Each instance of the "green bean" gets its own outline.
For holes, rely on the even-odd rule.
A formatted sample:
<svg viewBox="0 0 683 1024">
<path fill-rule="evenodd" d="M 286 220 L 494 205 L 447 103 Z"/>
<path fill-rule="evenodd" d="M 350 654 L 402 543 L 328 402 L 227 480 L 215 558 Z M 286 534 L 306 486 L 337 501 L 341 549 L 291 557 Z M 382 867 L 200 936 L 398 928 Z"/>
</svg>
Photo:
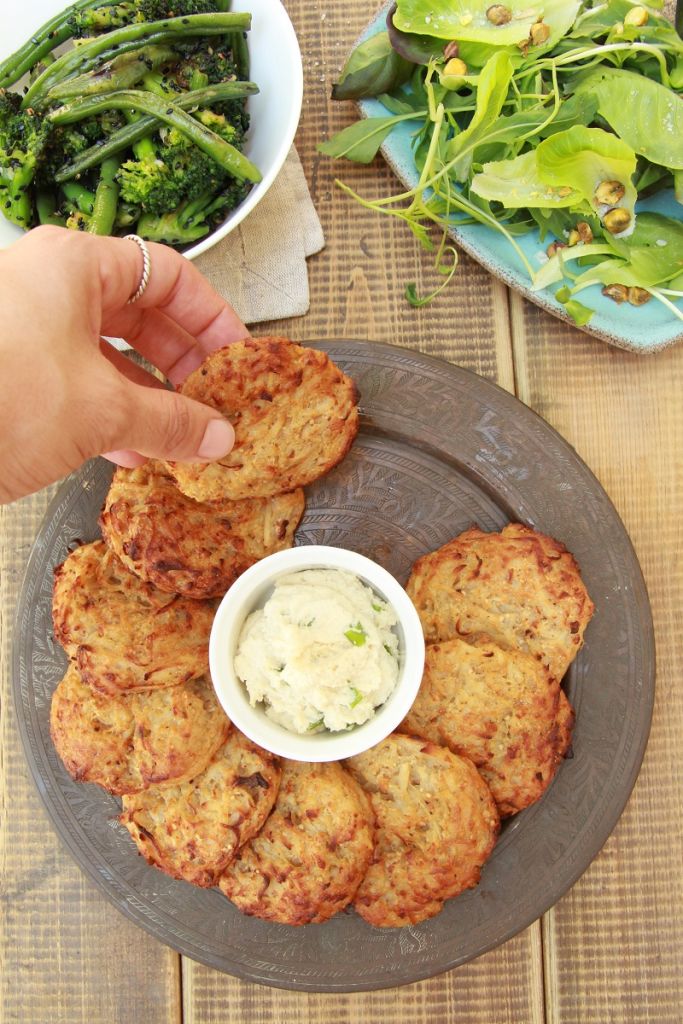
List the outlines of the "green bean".
<svg viewBox="0 0 683 1024">
<path fill-rule="evenodd" d="M 102 0 L 79 0 L 41 26 L 26 43 L 0 63 L 0 87 L 6 88 L 14 84 L 28 71 L 54 49 L 70 38 L 72 34 L 68 24 L 71 14 L 76 11 L 104 5 Z"/>
<path fill-rule="evenodd" d="M 238 31 L 232 34 L 232 48 L 233 56 L 237 70 L 239 79 L 248 79 L 250 71 L 250 59 L 248 45 L 246 35 L 243 31 Z"/>
<path fill-rule="evenodd" d="M 55 182 L 61 183 L 74 178 L 111 156 L 135 145 L 161 125 L 154 116 L 143 116 L 113 133 L 104 141 L 93 146 L 79 154 L 74 161 L 60 169 L 55 176 Z M 173 100 L 174 104 L 182 109 L 189 109 L 195 107 L 210 107 L 217 103 L 259 92 L 255 83 L 247 82 L 228 82 L 208 87 L 204 89 L 177 95 Z M 89 116 L 86 110 L 83 117 Z"/>
<path fill-rule="evenodd" d="M 35 204 L 40 225 L 47 224 L 57 226 L 65 227 L 66 223 L 65 218 L 61 217 L 57 212 L 57 205 L 54 193 L 47 190 L 39 190 L 36 195 Z"/>
<path fill-rule="evenodd" d="M 76 182 L 68 182 L 63 187 L 63 191 L 73 208 L 78 210 L 82 213 L 89 215 L 93 213 L 95 198 L 95 194 L 84 186 Z"/>
<path fill-rule="evenodd" d="M 111 61 L 96 69 L 58 83 L 49 91 L 48 101 L 65 100 L 80 96 L 95 95 L 130 88 L 135 85 L 152 69 L 170 60 L 174 55 L 173 48 L 160 46 L 146 46 L 143 53 L 134 53 L 116 57 Z"/>
<path fill-rule="evenodd" d="M 215 13 L 167 19 L 146 23 L 135 23 L 107 33 L 86 42 L 63 54 L 32 83 L 24 97 L 22 108 L 40 105 L 54 86 L 77 71 L 88 71 L 104 54 L 108 58 L 151 43 L 166 42 L 188 36 L 222 35 L 229 31 L 250 29 L 251 15 L 247 13 Z"/>
<path fill-rule="evenodd" d="M 258 182 L 263 178 L 260 171 L 238 150 L 212 131 L 206 128 L 177 105 L 147 92 L 135 90 L 127 90 L 75 101 L 49 114 L 47 118 L 55 124 L 70 124 L 107 110 L 116 109 L 122 110 L 133 109 L 151 115 L 160 121 L 175 128 L 207 154 L 220 166 L 237 179 Z"/>
<path fill-rule="evenodd" d="M 113 157 L 103 162 L 99 181 L 96 189 L 94 206 L 92 218 L 88 226 L 88 233 L 107 236 L 111 235 L 115 224 L 118 206 L 119 186 L 116 177 L 120 164 L 119 157 Z"/>
</svg>

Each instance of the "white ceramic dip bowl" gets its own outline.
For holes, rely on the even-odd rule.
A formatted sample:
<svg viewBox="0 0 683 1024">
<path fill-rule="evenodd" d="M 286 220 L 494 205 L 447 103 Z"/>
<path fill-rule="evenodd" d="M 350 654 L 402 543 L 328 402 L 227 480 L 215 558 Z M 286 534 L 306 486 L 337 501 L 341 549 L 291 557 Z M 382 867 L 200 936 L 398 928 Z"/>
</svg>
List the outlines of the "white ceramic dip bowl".
<svg viewBox="0 0 683 1024">
<path fill-rule="evenodd" d="M 318 762 L 338 760 L 355 755 L 375 745 L 397 727 L 413 704 L 422 679 L 425 649 L 423 633 L 418 615 L 407 593 L 389 572 L 363 555 L 336 547 L 305 545 L 276 553 L 261 560 L 241 575 L 224 596 L 216 613 L 211 633 L 209 650 L 211 676 L 218 699 L 229 718 L 251 740 L 275 754 L 299 761 Z M 395 686 L 388 698 L 365 723 L 340 732 L 324 731 L 299 734 L 287 729 L 267 716 L 263 704 L 251 706 L 246 687 L 236 674 L 234 660 L 242 627 L 250 613 L 263 606 L 269 597 L 278 578 L 307 569 L 340 569 L 355 575 L 394 609 L 398 622 L 394 628 L 398 638 L 399 675 Z"/>
</svg>

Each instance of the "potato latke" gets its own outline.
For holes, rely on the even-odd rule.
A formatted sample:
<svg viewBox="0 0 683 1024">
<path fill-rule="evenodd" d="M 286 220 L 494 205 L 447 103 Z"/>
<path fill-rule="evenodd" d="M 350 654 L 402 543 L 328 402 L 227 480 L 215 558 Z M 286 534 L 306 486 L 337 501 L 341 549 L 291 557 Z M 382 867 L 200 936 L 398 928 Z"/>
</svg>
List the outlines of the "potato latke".
<svg viewBox="0 0 683 1024">
<path fill-rule="evenodd" d="M 214 463 L 174 463 L 169 466 L 178 486 L 186 495 L 200 501 L 264 497 L 289 491 L 312 482 L 336 466 L 346 455 L 358 431 L 357 389 L 354 383 L 324 353 L 274 336 L 239 341 L 213 353 L 185 381 L 180 390 L 186 396 L 213 406 L 230 420 L 235 430 L 235 446 L 227 456 Z"/>
<path fill-rule="evenodd" d="M 132 572 L 164 591 L 194 598 L 221 597 L 244 570 L 266 555 L 292 546 L 295 530 L 303 514 L 306 499 L 301 489 L 275 497 L 205 503 L 197 502 L 181 493 L 172 478 L 159 462 L 149 462 L 136 469 L 118 469 L 114 476 L 100 520 L 104 539 L 113 551 Z"/>
</svg>

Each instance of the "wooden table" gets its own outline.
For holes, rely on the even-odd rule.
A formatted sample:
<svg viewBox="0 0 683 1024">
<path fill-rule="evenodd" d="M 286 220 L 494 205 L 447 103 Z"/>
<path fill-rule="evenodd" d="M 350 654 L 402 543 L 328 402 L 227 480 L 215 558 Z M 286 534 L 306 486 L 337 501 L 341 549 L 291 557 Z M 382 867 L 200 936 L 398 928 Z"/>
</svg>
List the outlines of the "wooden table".
<svg viewBox="0 0 683 1024">
<path fill-rule="evenodd" d="M 336 336 L 373 339 L 416 349 L 461 364 L 513 391 L 568 439 L 601 480 L 629 529 L 649 587 L 657 635 L 658 681 L 653 728 L 641 775 L 624 815 L 603 850 L 578 883 L 546 916 L 503 946 L 463 968 L 422 983 L 376 993 L 330 996 L 280 991 L 240 981 L 179 957 L 125 920 L 76 867 L 53 833 L 25 765 L 10 697 L 9 669 L 13 610 L 30 547 L 51 490 L 0 510 L 0 646 L 3 668 L 0 731 L 0 857 L 2 908 L 0 923 L 0 1021 L 28 1024 L 265 1024 L 285 1022 L 304 1024 L 613 1024 L 679 1024 L 683 1019 L 683 568 L 683 346 L 642 358 L 594 341 L 519 299 L 465 256 L 453 286 L 431 306 L 415 311 L 402 299 L 406 280 L 432 287 L 429 263 L 407 230 L 390 219 L 381 220 L 348 201 L 333 184 L 337 175 L 366 195 L 389 195 L 397 183 L 381 161 L 367 168 L 332 163 L 316 153 L 316 142 L 352 119 L 351 105 L 329 103 L 330 87 L 352 42 L 371 13 L 361 2 L 339 6 L 319 0 L 287 0 L 303 52 L 306 88 L 297 144 L 327 239 L 327 249 L 310 261 L 311 311 L 305 318 L 272 325 L 277 332 L 308 341 Z"/>
</svg>

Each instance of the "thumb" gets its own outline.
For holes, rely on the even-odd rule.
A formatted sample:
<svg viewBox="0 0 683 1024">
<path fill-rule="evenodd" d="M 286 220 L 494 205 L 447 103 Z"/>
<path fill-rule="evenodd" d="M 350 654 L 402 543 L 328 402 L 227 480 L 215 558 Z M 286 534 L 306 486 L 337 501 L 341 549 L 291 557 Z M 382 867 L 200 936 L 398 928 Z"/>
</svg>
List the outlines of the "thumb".
<svg viewBox="0 0 683 1024">
<path fill-rule="evenodd" d="M 110 449 L 134 451 L 146 457 L 176 461 L 214 461 L 226 455 L 233 448 L 235 437 L 232 425 L 213 408 L 163 388 L 148 387 L 126 382 L 126 414 L 105 445 Z"/>
</svg>

